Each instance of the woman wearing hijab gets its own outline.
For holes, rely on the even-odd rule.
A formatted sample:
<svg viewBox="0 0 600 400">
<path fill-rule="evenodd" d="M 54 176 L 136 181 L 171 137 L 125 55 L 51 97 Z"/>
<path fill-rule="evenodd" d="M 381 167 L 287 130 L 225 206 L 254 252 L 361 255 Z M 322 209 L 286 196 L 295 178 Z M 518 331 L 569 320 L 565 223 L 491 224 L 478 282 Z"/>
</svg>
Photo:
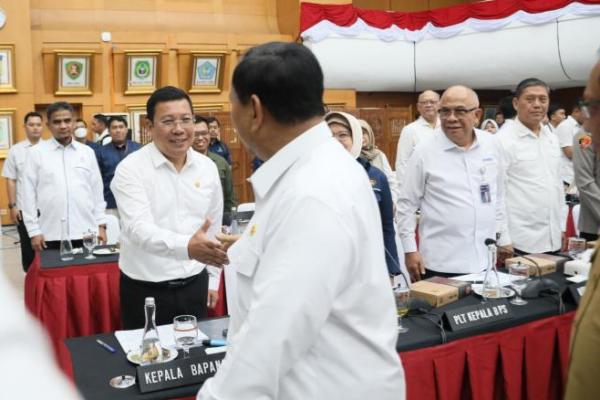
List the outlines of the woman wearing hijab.
<svg viewBox="0 0 600 400">
<path fill-rule="evenodd" d="M 490 133 L 495 134 L 498 130 L 499 129 L 498 125 L 495 120 L 491 119 L 487 119 L 483 121 L 481 125 L 481 129 Z"/>
<path fill-rule="evenodd" d="M 399 185 L 398 184 L 396 174 L 394 173 L 386 156 L 382 151 L 378 149 L 375 143 L 375 138 L 373 130 L 367 121 L 360 119 L 358 120 L 362 130 L 362 147 L 360 157 L 368 161 L 373 166 L 382 171 L 386 176 L 392 194 L 393 204 L 395 204 L 398 196 Z"/>
<path fill-rule="evenodd" d="M 335 139 L 337 139 L 352 156 L 363 166 L 370 180 L 379 207 L 382 224 L 385 252 L 386 263 L 390 276 L 394 276 L 401 273 L 399 265 L 395 236 L 393 208 L 392 196 L 386 175 L 379 169 L 375 167 L 367 160 L 360 157 L 362 146 L 362 131 L 361 126 L 357 119 L 349 114 L 341 112 L 330 112 L 325 117 Z"/>
</svg>

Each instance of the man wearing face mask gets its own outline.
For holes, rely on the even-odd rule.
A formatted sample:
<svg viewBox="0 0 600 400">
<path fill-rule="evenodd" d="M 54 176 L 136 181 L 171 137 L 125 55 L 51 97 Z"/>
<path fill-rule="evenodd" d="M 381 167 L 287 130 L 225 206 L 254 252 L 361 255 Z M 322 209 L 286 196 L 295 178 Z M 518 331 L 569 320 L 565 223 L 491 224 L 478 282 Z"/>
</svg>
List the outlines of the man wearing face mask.
<svg viewBox="0 0 600 400">
<path fill-rule="evenodd" d="M 22 266 L 26 273 L 33 260 L 34 256 L 29 236 L 25 227 L 22 214 L 23 200 L 22 188 L 25 164 L 27 155 L 30 149 L 39 143 L 42 135 L 42 116 L 36 112 L 28 112 L 24 119 L 24 126 L 26 135 L 26 139 L 12 146 L 5 161 L 2 174 L 7 179 L 7 192 L 8 196 L 11 221 L 17 226 L 21 245 Z"/>
<path fill-rule="evenodd" d="M 87 125 L 83 119 L 78 118 L 75 123 L 75 129 L 73 134 L 74 140 L 80 143 L 90 146 L 94 150 L 96 150 L 98 146 L 96 143 L 87 139 L 88 132 L 87 129 Z"/>
<path fill-rule="evenodd" d="M 106 213 L 119 217 L 116 202 L 113 194 L 110 188 L 110 184 L 114 176 L 118 164 L 126 157 L 133 152 L 141 148 L 141 144 L 126 139 L 127 133 L 127 122 L 125 118 L 121 116 L 111 116 L 108 121 L 108 127 L 111 139 L 111 142 L 103 146 L 97 146 L 96 155 L 104 187 L 104 198 L 106 202 Z"/>
</svg>

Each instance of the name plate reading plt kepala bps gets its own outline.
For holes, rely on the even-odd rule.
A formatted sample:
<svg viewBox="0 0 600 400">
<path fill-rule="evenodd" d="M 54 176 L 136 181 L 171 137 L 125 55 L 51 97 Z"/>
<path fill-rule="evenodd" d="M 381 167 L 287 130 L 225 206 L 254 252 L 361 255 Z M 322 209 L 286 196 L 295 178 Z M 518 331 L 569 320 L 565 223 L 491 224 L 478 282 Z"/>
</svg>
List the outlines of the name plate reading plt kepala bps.
<svg viewBox="0 0 600 400">
<path fill-rule="evenodd" d="M 170 362 L 141 366 L 137 367 L 137 380 L 141 394 L 177 387 L 198 384 L 215 375 L 220 365 L 222 360 L 225 356 L 225 352 L 215 354 L 196 356 L 194 357 L 178 359 Z"/>
<path fill-rule="evenodd" d="M 508 302 L 505 298 L 498 300 L 489 300 L 484 303 L 466 306 L 446 311 L 444 314 L 448 322 L 451 331 L 459 331 L 496 323 L 500 321 L 512 318 L 512 312 Z"/>
</svg>

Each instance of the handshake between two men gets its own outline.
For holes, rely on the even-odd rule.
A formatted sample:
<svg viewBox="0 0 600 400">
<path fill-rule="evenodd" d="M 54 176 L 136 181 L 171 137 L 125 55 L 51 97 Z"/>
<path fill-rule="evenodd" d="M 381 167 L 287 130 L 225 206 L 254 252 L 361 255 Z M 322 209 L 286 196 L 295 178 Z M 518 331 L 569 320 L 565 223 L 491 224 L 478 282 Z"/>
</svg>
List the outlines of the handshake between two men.
<svg viewBox="0 0 600 400">
<path fill-rule="evenodd" d="M 188 243 L 188 253 L 190 258 L 205 264 L 221 268 L 228 263 L 227 253 L 228 248 L 238 240 L 240 235 L 217 234 L 215 240 L 209 238 L 207 233 L 212 221 L 208 218 L 204 223 L 194 234 Z"/>
</svg>

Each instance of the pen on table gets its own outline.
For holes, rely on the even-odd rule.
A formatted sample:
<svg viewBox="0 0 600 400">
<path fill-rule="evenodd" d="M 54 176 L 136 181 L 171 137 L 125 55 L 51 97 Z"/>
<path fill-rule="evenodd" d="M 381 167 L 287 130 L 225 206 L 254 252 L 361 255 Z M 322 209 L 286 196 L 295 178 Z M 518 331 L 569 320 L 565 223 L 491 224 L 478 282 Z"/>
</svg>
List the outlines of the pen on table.
<svg viewBox="0 0 600 400">
<path fill-rule="evenodd" d="M 114 353 L 116 352 L 115 348 L 114 348 L 103 341 L 99 339 L 96 339 L 96 342 L 102 347 L 106 350 L 110 352 L 110 353 Z"/>
<path fill-rule="evenodd" d="M 205 339 L 201 341 L 204 346 L 215 347 L 226 346 L 226 341 L 222 339 Z"/>
</svg>

